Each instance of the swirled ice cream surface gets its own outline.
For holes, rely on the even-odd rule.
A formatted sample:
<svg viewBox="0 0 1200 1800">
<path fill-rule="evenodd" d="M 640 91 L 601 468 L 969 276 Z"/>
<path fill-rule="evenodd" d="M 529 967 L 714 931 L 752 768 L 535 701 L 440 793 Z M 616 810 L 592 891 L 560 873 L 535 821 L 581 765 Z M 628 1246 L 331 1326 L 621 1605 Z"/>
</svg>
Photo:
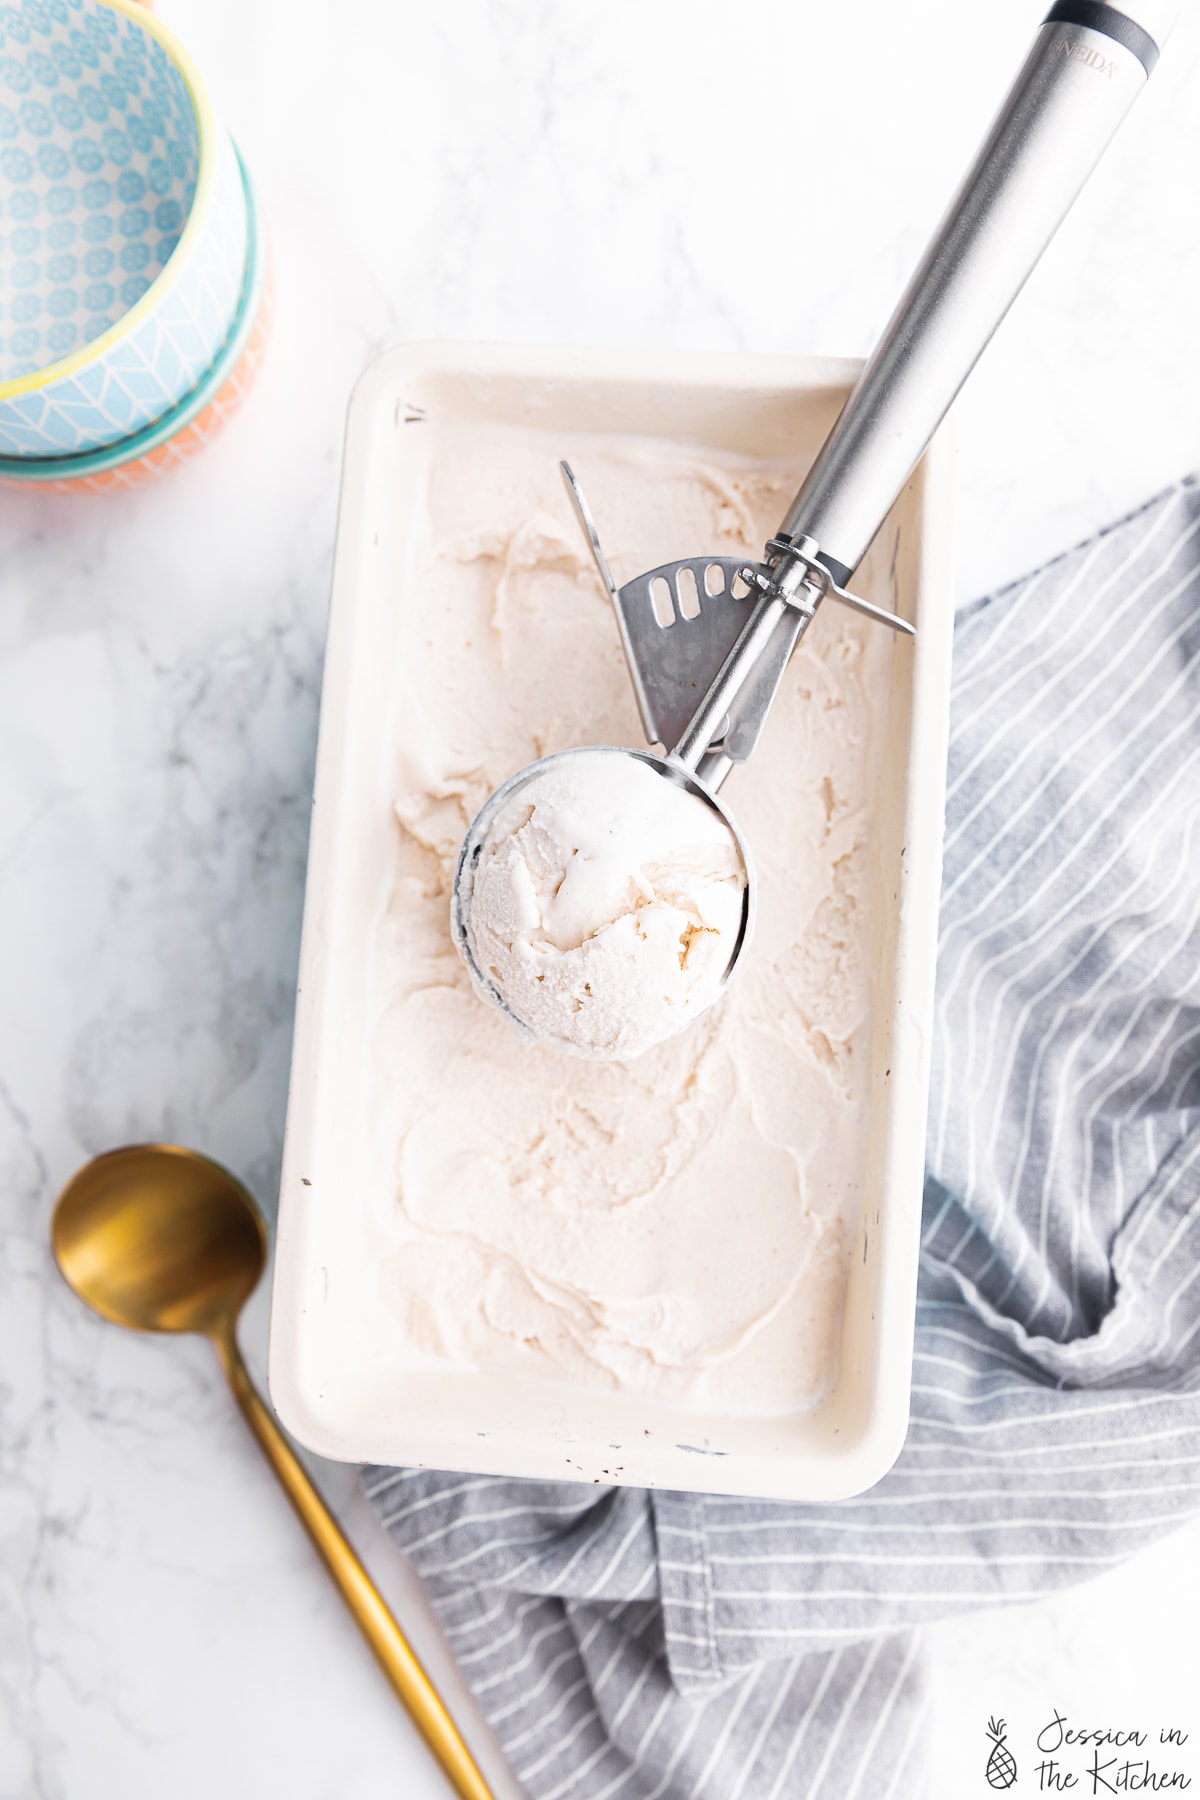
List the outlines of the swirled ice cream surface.
<svg viewBox="0 0 1200 1800">
<path fill-rule="evenodd" d="M 370 957 L 374 1065 L 371 1101 L 385 1196 L 373 1234 L 384 1293 L 417 1366 L 472 1367 L 655 1396 L 692 1409 L 744 1416 L 792 1413 L 819 1403 L 834 1378 L 852 1231 L 859 1215 L 865 1161 L 873 762 L 885 735 L 890 635 L 843 609 L 825 605 L 794 658 L 754 760 L 721 790 L 755 856 L 758 916 L 754 937 L 724 998 L 686 1030 L 628 1060 L 586 1060 L 553 1043 L 522 1044 L 501 1012 L 479 1002 L 449 934 L 449 894 L 461 839 L 486 797 L 524 764 L 573 745 L 644 743 L 614 620 L 564 495 L 556 461 L 567 454 L 586 488 L 618 582 L 678 555 L 759 553 L 803 475 L 803 465 L 753 461 L 664 442 L 467 425 L 439 428 L 399 605 L 405 622 L 387 760 L 395 860 Z"/>
</svg>

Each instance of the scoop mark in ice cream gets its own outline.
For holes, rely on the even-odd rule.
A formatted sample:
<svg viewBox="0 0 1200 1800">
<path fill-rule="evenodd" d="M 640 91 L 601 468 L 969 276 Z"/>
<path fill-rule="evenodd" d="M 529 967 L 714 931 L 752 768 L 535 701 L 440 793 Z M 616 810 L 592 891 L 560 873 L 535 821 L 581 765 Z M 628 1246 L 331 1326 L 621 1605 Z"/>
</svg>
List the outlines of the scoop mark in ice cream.
<svg viewBox="0 0 1200 1800">
<path fill-rule="evenodd" d="M 736 840 L 715 809 L 639 760 L 615 749 L 559 758 L 518 789 L 492 822 L 475 869 L 467 927 L 477 966 L 487 970 L 511 1009 L 533 1034 L 588 1057 L 612 1059 L 635 1057 L 685 1027 L 718 998 L 741 931 L 747 874 Z"/>
</svg>

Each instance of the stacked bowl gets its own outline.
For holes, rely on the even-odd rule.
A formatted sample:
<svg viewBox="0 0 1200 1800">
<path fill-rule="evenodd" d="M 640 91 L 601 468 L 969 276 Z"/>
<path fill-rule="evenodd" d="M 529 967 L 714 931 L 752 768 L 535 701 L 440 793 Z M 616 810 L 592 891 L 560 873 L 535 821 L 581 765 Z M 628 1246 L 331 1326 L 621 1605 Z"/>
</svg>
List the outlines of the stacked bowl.
<svg viewBox="0 0 1200 1800">
<path fill-rule="evenodd" d="M 14 0 L 0 8 L 0 481 L 78 491 L 128 485 L 159 473 L 206 443 L 236 407 L 258 371 L 269 321 L 270 288 L 265 241 L 252 182 L 185 49 L 137 0 Z"/>
</svg>

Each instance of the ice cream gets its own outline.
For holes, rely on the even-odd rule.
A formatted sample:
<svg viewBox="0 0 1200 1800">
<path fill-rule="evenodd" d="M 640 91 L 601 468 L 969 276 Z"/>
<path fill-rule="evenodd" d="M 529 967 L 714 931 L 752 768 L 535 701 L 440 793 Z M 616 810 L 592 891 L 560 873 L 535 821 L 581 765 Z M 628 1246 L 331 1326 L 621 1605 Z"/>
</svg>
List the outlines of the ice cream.
<svg viewBox="0 0 1200 1800">
<path fill-rule="evenodd" d="M 737 840 L 715 807 L 647 764 L 616 749 L 566 752 L 543 765 L 502 803 L 489 827 L 464 897 L 468 939 L 479 976 L 494 984 L 513 1013 L 535 1036 L 594 1058 L 635 1057 L 692 1022 L 718 998 L 742 932 L 747 874 Z"/>
<path fill-rule="evenodd" d="M 869 986 L 883 879 L 872 864 L 872 802 L 888 715 L 892 635 L 844 609 L 824 605 L 793 660 L 754 759 L 721 789 L 755 858 L 757 913 L 753 937 L 721 1001 L 688 1028 L 628 1060 L 585 1059 L 549 1042 L 523 1044 L 499 1009 L 481 1004 L 449 932 L 449 896 L 461 839 L 490 793 L 530 761 L 578 745 L 644 744 L 609 599 L 600 587 L 563 491 L 557 460 L 566 455 L 585 485 L 618 581 L 692 551 L 756 555 L 800 482 L 803 463 L 735 458 L 672 442 L 438 422 L 419 423 L 429 471 L 422 491 L 404 496 L 409 563 L 396 599 L 401 635 L 390 681 L 394 735 L 381 750 L 380 831 L 392 833 L 392 862 L 374 931 L 368 998 L 373 1012 L 371 1242 L 381 1289 L 409 1367 L 480 1368 L 560 1386 L 565 1417 L 597 1386 L 704 1414 L 787 1415 L 818 1403 L 836 1373 L 843 1298 L 866 1182 Z M 869 594 L 886 600 L 890 540 L 857 576 Z"/>
</svg>

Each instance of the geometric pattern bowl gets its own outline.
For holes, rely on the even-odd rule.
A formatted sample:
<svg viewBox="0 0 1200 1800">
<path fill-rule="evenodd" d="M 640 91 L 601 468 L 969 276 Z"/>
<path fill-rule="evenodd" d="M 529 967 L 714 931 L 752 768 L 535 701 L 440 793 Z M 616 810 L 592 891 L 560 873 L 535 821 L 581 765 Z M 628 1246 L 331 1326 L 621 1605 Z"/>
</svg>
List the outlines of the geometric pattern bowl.
<svg viewBox="0 0 1200 1800">
<path fill-rule="evenodd" d="M 131 436 L 99 450 L 70 456 L 41 458 L 0 458 L 0 486 L 38 485 L 52 492 L 98 492 L 137 485 L 174 467 L 207 445 L 236 411 L 255 380 L 264 356 L 273 310 L 273 281 L 266 233 L 251 176 L 241 164 L 248 220 L 248 257 L 236 314 L 227 340 L 197 386 L 165 415 Z"/>
<path fill-rule="evenodd" d="M 246 269 L 247 205 L 237 157 L 190 59 L 171 33 L 133 0 L 14 0 L 0 8 L 0 453 L 21 457 L 79 453 L 124 439 L 164 413 L 196 387 L 228 335 Z"/>
</svg>

